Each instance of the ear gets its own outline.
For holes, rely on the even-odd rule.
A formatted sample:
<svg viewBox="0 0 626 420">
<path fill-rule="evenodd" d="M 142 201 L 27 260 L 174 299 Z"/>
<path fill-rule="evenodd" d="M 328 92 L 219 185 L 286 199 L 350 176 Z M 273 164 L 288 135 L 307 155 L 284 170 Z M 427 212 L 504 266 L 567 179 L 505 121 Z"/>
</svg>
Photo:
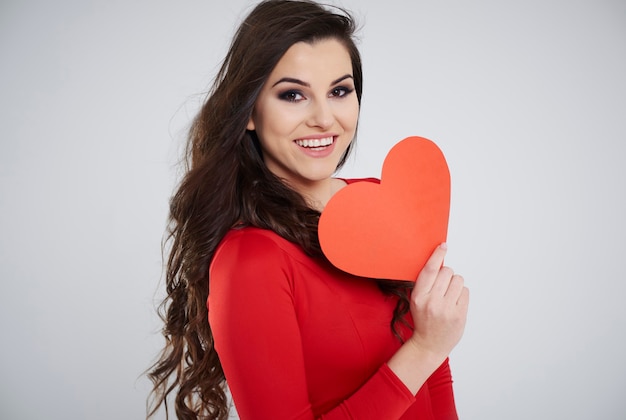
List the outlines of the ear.
<svg viewBox="0 0 626 420">
<path fill-rule="evenodd" d="M 252 115 L 249 120 L 246 128 L 250 131 L 254 131 L 255 129 L 255 125 Z"/>
</svg>

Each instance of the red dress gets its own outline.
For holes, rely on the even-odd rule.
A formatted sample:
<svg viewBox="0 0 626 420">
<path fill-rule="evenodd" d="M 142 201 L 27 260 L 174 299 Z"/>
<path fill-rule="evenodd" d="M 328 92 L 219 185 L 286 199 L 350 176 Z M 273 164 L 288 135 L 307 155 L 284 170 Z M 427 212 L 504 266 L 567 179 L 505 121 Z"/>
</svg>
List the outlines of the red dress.
<svg viewBox="0 0 626 420">
<path fill-rule="evenodd" d="M 267 230 L 248 227 L 230 230 L 219 246 L 210 267 L 209 318 L 215 343 L 234 402 L 241 419 L 330 419 L 381 420 L 404 419 L 442 420 L 457 419 L 448 360 L 434 373 L 415 397 L 389 368 L 386 363 L 402 344 L 391 332 L 390 323 L 397 299 L 383 294 L 374 281 L 352 276 L 340 271 L 324 260 L 307 257 L 300 247 Z"/>
</svg>

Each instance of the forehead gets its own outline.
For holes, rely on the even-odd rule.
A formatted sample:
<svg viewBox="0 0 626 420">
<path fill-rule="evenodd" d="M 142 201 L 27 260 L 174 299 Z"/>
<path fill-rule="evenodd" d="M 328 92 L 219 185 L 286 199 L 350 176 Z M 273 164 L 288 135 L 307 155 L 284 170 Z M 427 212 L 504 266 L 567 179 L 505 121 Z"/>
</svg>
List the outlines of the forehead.
<svg viewBox="0 0 626 420">
<path fill-rule="evenodd" d="M 352 75 L 352 64 L 350 55 L 348 49 L 339 41 L 335 39 L 324 39 L 311 43 L 299 42 L 291 46 L 281 58 L 270 75 L 270 80 L 285 77 L 295 77 L 302 80 L 311 82 L 311 80 L 329 78 L 334 81 L 338 76 L 348 74 Z"/>
</svg>

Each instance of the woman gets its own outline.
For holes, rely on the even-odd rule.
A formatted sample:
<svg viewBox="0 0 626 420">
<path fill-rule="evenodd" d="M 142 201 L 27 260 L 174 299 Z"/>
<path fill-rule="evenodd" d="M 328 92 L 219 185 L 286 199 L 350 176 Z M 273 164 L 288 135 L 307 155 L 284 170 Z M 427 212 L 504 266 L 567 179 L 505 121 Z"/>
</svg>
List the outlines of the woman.
<svg viewBox="0 0 626 420">
<path fill-rule="evenodd" d="M 463 333 L 469 295 L 461 277 L 442 265 L 446 244 L 437 248 L 415 283 L 405 283 L 358 278 L 335 269 L 322 255 L 316 234 L 319 214 L 332 195 L 351 181 L 331 177 L 347 158 L 356 132 L 362 89 L 361 60 L 352 38 L 355 25 L 348 14 L 338 9 L 328 10 L 313 2 L 274 0 L 261 2 L 241 24 L 209 96 L 192 127 L 188 147 L 190 166 L 171 203 L 171 247 L 166 276 L 168 296 L 163 305 L 167 346 L 150 375 L 155 384 L 153 414 L 173 391 L 178 419 L 212 418 L 225 420 L 229 411 L 224 388 L 227 381 L 241 419 L 457 419 L 447 357 Z"/>
</svg>

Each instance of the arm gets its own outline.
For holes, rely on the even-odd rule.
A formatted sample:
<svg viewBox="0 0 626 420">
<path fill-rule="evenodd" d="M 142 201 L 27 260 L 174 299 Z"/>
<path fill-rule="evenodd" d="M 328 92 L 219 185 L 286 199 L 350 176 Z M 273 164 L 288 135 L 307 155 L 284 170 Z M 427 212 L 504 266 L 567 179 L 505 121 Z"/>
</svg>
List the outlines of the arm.
<svg viewBox="0 0 626 420">
<path fill-rule="evenodd" d="M 433 412 L 437 420 L 457 420 L 458 418 L 454 398 L 451 373 L 448 360 L 447 358 L 443 364 L 439 367 L 427 381 Z"/>
<path fill-rule="evenodd" d="M 401 347 L 388 363 L 390 367 L 412 392 L 416 393 L 434 372 L 446 361 L 449 354 L 461 338 L 465 325 L 469 301 L 469 293 L 461 276 L 455 275 L 450 268 L 442 266 L 447 249 L 446 244 L 437 247 L 419 275 L 411 296 L 411 312 L 415 328 L 413 334 Z"/>
<path fill-rule="evenodd" d="M 272 239 L 254 233 L 243 240 L 228 241 L 218 252 L 212 264 L 210 273 L 209 318 L 218 352 L 238 411 L 241 419 L 315 419 L 309 400 L 299 329 L 291 290 L 288 257 Z M 371 378 L 338 406 L 326 413 L 318 413 L 318 418 L 329 419 L 398 419 L 414 401 L 414 397 L 387 365 L 383 365 Z"/>
</svg>

